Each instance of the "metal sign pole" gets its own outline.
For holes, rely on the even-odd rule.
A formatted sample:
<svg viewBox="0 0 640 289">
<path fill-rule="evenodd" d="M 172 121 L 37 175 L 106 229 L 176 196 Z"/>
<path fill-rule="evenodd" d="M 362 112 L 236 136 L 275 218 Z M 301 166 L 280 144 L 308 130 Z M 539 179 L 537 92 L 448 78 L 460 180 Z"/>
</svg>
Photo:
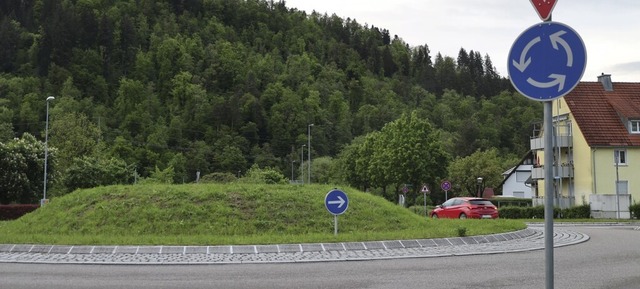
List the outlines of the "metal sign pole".
<svg viewBox="0 0 640 289">
<path fill-rule="evenodd" d="M 343 214 L 347 209 L 349 204 L 349 200 L 347 196 L 344 192 L 337 189 L 332 189 L 334 190 L 329 191 L 325 197 L 325 206 L 330 213 L 334 215 L 334 235 L 338 235 L 338 222 L 337 215 Z"/>
<path fill-rule="evenodd" d="M 553 22 L 551 13 L 557 0 L 530 0 L 543 22 L 532 26 L 526 30 L 516 39 L 509 53 L 508 64 L 509 77 L 515 89 L 523 95 L 537 101 L 544 101 L 544 159 L 545 235 L 545 259 L 546 288 L 553 289 L 554 285 L 553 223 L 555 192 L 553 136 L 553 128 L 552 101 L 569 93 L 578 85 L 586 67 L 587 53 L 582 39 L 570 26 L 557 22 Z M 558 42 L 562 43 L 562 50 L 558 46 Z"/>
<path fill-rule="evenodd" d="M 554 257 L 553 236 L 554 232 L 553 227 L 554 196 L 553 157 L 553 138 L 552 129 L 553 125 L 552 116 L 552 101 L 544 101 L 544 154 L 545 203 L 545 266 L 546 288 L 549 289 L 554 289 Z"/>
</svg>

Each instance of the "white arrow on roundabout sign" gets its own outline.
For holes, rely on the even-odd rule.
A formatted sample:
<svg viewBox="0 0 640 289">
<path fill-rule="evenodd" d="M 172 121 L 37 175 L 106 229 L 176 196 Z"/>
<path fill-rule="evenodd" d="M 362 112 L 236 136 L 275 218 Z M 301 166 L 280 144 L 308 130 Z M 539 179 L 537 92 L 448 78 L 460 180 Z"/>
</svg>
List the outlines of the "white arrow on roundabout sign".
<svg viewBox="0 0 640 289">
<path fill-rule="evenodd" d="M 325 206 L 330 213 L 334 215 L 338 215 L 342 214 L 347 210 L 349 201 L 347 196 L 342 190 L 335 189 L 328 192 L 325 197 Z"/>
<path fill-rule="evenodd" d="M 526 97 L 540 101 L 552 100 L 563 96 L 570 92 L 579 82 L 586 67 L 586 48 L 581 38 L 570 26 L 557 22 L 543 22 L 530 27 L 517 38 L 511 48 L 508 59 L 508 70 L 510 79 L 515 88 Z"/>
</svg>

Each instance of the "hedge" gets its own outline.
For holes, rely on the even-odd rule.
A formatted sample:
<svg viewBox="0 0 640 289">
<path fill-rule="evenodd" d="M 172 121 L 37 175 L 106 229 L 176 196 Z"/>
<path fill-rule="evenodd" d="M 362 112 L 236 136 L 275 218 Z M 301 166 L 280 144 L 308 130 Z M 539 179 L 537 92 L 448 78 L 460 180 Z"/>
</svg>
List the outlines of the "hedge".
<svg viewBox="0 0 640 289">
<path fill-rule="evenodd" d="M 520 207 L 508 206 L 499 208 L 499 212 L 500 218 L 511 219 L 544 219 L 544 206 L 526 207 Z M 591 217 L 590 206 L 588 205 L 579 206 L 565 209 L 554 208 L 553 217 L 557 219 L 587 219 Z"/>
<path fill-rule="evenodd" d="M 40 206 L 36 204 L 13 204 L 11 205 L 0 205 L 0 220 L 14 220 L 20 218 L 20 217 L 37 209 Z"/>
<path fill-rule="evenodd" d="M 528 207 L 532 206 L 532 199 L 530 198 L 526 198 L 504 197 L 495 197 L 495 198 L 488 199 L 497 207 L 517 206 L 520 207 Z"/>
</svg>

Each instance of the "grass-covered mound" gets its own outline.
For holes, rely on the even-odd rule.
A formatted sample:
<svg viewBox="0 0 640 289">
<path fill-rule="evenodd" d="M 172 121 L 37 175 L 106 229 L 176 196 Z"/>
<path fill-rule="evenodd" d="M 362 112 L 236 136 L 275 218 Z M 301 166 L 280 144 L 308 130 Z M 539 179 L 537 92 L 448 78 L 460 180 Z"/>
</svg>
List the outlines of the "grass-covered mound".
<svg viewBox="0 0 640 289">
<path fill-rule="evenodd" d="M 0 223 L 0 243 L 105 244 L 170 244 L 193 245 L 286 243 L 297 242 L 322 242 L 405 238 L 430 238 L 456 235 L 459 228 L 464 227 L 468 235 L 510 231 L 524 228 L 524 224 L 517 221 L 488 221 L 428 220 L 381 198 L 349 188 L 341 188 L 349 196 L 349 209 L 339 217 L 339 236 L 333 236 L 333 216 L 325 209 L 324 200 L 326 193 L 333 187 L 318 185 L 295 186 L 291 185 L 211 184 L 190 184 L 186 185 L 139 185 L 102 187 L 77 191 L 55 199 L 49 204 L 15 221 Z"/>
</svg>

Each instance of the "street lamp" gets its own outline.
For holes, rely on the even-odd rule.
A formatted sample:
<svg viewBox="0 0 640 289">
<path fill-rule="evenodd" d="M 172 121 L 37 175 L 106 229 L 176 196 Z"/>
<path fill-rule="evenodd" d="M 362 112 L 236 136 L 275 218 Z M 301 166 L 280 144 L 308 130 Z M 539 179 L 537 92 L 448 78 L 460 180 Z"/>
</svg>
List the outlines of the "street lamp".
<svg viewBox="0 0 640 289">
<path fill-rule="evenodd" d="M 46 99 L 46 114 L 45 135 L 45 146 L 44 167 L 44 173 L 43 194 L 43 198 L 40 205 L 42 206 L 46 203 L 47 183 L 47 170 L 48 148 L 48 133 L 49 111 L 49 102 L 55 99 L 56 98 L 52 96 L 48 96 Z"/>
<path fill-rule="evenodd" d="M 303 167 L 304 159 L 304 147 L 307 145 L 303 144 L 301 147 L 301 155 L 300 162 L 301 178 L 301 182 L 304 183 L 304 165 Z"/>
<path fill-rule="evenodd" d="M 423 195 L 424 207 L 425 217 L 427 217 L 427 207 L 426 200 L 427 194 L 429 191 L 429 190 L 426 184 L 423 187 Z"/>
<path fill-rule="evenodd" d="M 311 181 L 311 127 L 315 125 L 313 123 L 308 125 L 308 182 L 310 185 Z"/>
<path fill-rule="evenodd" d="M 483 197 L 482 186 L 483 179 L 482 177 L 478 177 L 477 179 L 478 189 L 478 197 L 482 198 Z"/>
</svg>

